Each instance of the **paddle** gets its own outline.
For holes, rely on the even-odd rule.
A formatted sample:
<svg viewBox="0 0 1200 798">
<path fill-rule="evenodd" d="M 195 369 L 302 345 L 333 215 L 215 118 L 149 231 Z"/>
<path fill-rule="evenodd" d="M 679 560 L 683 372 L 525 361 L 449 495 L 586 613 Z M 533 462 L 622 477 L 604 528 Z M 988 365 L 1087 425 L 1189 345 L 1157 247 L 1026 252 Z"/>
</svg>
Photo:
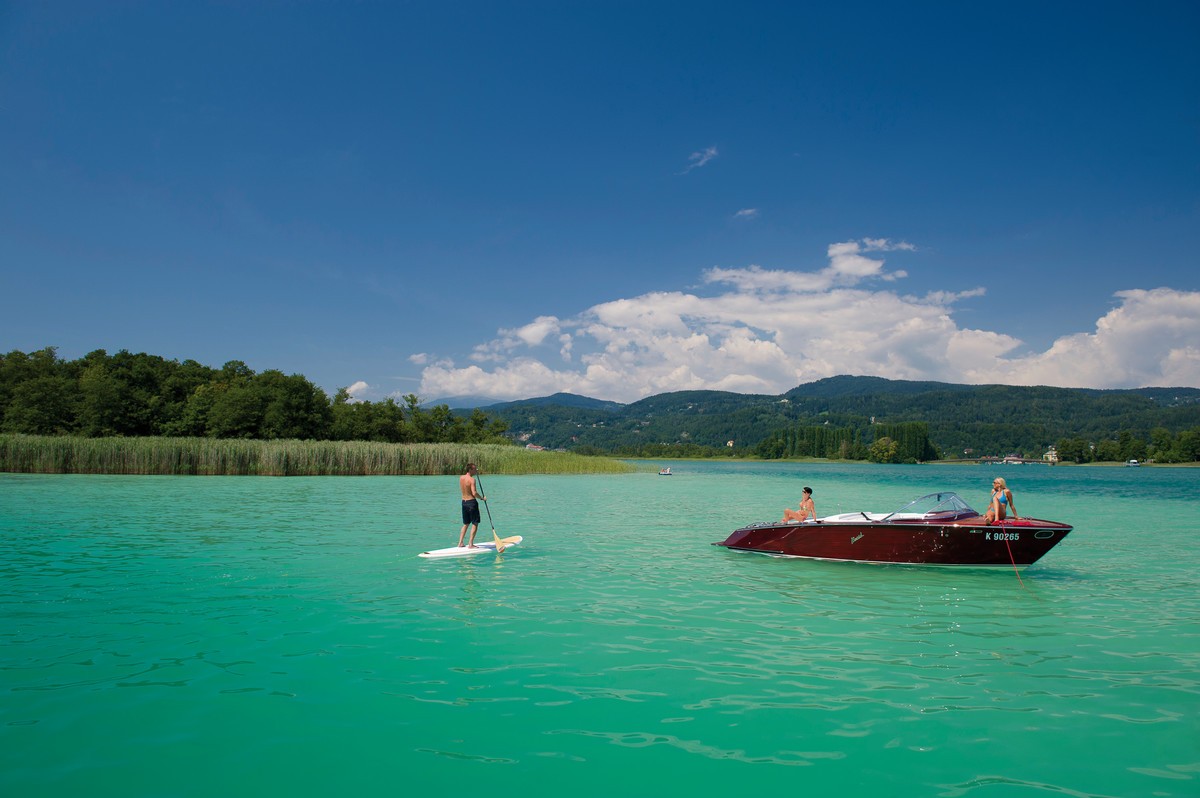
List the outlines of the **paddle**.
<svg viewBox="0 0 1200 798">
<path fill-rule="evenodd" d="M 494 522 L 492 519 L 486 498 L 483 499 L 492 531 L 497 553 L 503 552 L 505 548 L 505 543 L 498 535 L 495 529 Z M 477 472 L 475 478 L 481 493 L 486 494 L 486 492 L 483 488 L 481 481 Z"/>
</svg>

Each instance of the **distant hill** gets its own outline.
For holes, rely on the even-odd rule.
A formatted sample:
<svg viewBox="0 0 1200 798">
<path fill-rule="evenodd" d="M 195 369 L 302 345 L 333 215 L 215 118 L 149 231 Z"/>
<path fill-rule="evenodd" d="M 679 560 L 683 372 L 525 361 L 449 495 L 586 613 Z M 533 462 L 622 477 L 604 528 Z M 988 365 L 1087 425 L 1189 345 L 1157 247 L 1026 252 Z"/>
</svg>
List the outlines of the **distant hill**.
<svg viewBox="0 0 1200 798">
<path fill-rule="evenodd" d="M 476 405 L 481 409 L 490 414 L 501 410 L 508 410 L 518 407 L 529 406 L 534 407 L 547 406 L 616 412 L 621 410 L 627 406 L 617 402 L 596 399 L 575 394 L 559 392 L 550 396 L 482 405 Z"/>
<path fill-rule="evenodd" d="M 430 408 L 446 404 L 451 410 L 460 410 L 471 411 L 477 408 L 482 408 L 495 402 L 494 398 L 489 397 L 465 395 L 463 396 L 441 397 L 429 400 L 422 400 L 419 405 L 423 408 Z"/>
<path fill-rule="evenodd" d="M 692 444 L 704 447 L 751 449 L 783 428 L 810 425 L 837 427 L 876 423 L 927 422 L 932 442 L 946 454 L 1003 455 L 1015 452 L 1039 453 L 1066 437 L 1095 441 L 1117 438 L 1122 432 L 1149 441 L 1151 430 L 1159 427 L 1174 434 L 1200 426 L 1200 388 L 1146 388 L 1127 390 L 1072 389 L 1041 386 L 970 385 L 841 375 L 801 385 L 781 395 L 745 394 L 709 390 L 668 392 L 623 405 L 567 393 L 482 407 L 490 418 L 504 421 L 517 440 L 554 448 L 592 448 L 612 452 L 634 452 L 649 444 Z"/>
<path fill-rule="evenodd" d="M 781 397 L 768 395 L 746 394 L 709 390 L 693 390 L 664 393 L 645 398 L 626 406 L 625 412 L 636 414 L 679 413 L 711 414 L 725 412 L 733 412 L 746 407 L 778 402 Z"/>
<path fill-rule="evenodd" d="M 979 386 L 973 386 L 927 381 L 892 380 L 878 377 L 842 375 L 818 380 L 814 382 L 801 385 L 784 394 L 787 399 L 793 396 L 830 398 L 848 396 L 859 396 L 884 393 L 902 395 L 910 395 L 940 391 L 971 391 Z"/>
</svg>

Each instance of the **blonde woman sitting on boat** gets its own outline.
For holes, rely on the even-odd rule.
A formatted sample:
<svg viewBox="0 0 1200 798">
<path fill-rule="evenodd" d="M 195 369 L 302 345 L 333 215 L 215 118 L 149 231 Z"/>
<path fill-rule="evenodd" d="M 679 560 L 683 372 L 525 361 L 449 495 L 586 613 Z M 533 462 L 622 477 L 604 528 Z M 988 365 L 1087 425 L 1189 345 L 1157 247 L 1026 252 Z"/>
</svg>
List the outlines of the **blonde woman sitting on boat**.
<svg viewBox="0 0 1200 798">
<path fill-rule="evenodd" d="M 1008 489 L 1004 478 L 998 477 L 993 480 L 993 489 L 989 504 L 989 508 L 984 516 L 986 524 L 991 524 L 996 521 L 1002 521 L 1006 519 L 1007 511 L 1011 508 L 1013 520 L 1018 520 L 1012 492 Z"/>
<path fill-rule="evenodd" d="M 785 509 L 783 519 L 778 523 L 798 523 L 803 522 L 808 519 L 816 520 L 815 507 L 812 497 L 812 489 L 806 486 L 802 488 L 803 497 L 798 510 Z"/>
</svg>

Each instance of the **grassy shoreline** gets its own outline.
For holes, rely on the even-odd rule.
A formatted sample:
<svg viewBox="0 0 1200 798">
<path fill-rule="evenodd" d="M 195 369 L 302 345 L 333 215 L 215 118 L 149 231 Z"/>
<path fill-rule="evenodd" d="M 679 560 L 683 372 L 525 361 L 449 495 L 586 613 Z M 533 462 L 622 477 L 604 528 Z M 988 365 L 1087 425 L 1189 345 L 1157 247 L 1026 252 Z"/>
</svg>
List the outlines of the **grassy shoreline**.
<svg viewBox="0 0 1200 798">
<path fill-rule="evenodd" d="M 591 457 L 561 452 L 532 451 L 512 446 L 489 444 L 401 444 L 349 441 L 254 440 L 232 439 L 146 437 L 130 438 L 93 438 L 0 434 L 0 472 L 62 474 L 321 476 L 406 475 L 441 475 L 462 473 L 467 462 L 475 462 L 483 474 L 577 474 L 630 473 L 634 467 L 613 458 Z"/>
</svg>

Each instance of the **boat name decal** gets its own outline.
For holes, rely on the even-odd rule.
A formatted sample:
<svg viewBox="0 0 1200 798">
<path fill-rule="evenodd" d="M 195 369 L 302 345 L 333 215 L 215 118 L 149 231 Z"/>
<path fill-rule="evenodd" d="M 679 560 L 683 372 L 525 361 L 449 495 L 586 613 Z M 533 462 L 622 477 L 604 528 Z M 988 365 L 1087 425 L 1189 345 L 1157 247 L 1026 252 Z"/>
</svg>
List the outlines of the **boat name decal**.
<svg viewBox="0 0 1200 798">
<path fill-rule="evenodd" d="M 853 545 L 855 543 L 864 537 L 865 533 L 860 532 L 857 536 L 852 537 L 850 541 Z"/>
<path fill-rule="evenodd" d="M 1018 541 L 1020 538 L 1019 533 L 1015 532 L 987 532 L 985 536 L 985 540 L 1006 541 Z"/>
</svg>

